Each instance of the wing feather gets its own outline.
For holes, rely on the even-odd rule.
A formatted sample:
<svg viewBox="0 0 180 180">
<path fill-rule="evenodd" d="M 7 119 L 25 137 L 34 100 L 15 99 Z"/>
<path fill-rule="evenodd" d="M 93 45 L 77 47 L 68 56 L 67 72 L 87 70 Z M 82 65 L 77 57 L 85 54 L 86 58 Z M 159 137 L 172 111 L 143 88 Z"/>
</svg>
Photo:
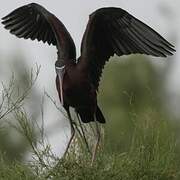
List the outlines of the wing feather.
<svg viewBox="0 0 180 180">
<path fill-rule="evenodd" d="M 20 38 L 35 40 L 44 42 L 45 43 L 56 45 L 58 50 L 58 59 L 62 61 L 62 59 L 66 59 L 70 60 L 74 62 L 76 57 L 76 54 L 75 45 L 69 33 L 61 21 L 43 7 L 40 5 L 35 3 L 31 3 L 31 4 L 26 5 L 19 8 L 13 11 L 9 14 L 6 16 L 2 18 L 2 24 L 4 24 L 4 27 L 8 30 L 13 34 Z"/>
<path fill-rule="evenodd" d="M 6 16 L 2 18 L 2 24 L 4 24 L 6 29 L 11 31 L 9 32 L 13 34 L 20 38 L 35 40 L 36 39 L 39 41 L 47 42 L 50 46 L 50 44 L 56 45 L 56 38 L 53 31 L 51 26 L 47 20 L 45 16 L 41 10 L 42 10 L 41 6 L 37 4 L 33 3 L 30 4 L 26 5 L 19 8 L 15 10 Z"/>
<path fill-rule="evenodd" d="M 4 24 L 6 29 L 10 30 L 10 32 L 20 38 L 35 40 L 36 39 L 39 41 L 47 42 L 50 46 L 50 44 L 56 45 L 56 38 L 54 34 L 51 26 L 48 22 L 46 18 L 41 10 L 42 10 L 40 6 L 40 5 L 33 3 L 26 5 L 19 8 L 15 10 L 3 18 L 2 19 L 2 24 Z M 47 33 L 51 37 L 46 36 Z"/>
<path fill-rule="evenodd" d="M 119 8 L 100 8 L 90 15 L 89 21 L 85 31 L 81 45 L 81 61 L 87 61 L 85 62 L 88 66 L 89 74 L 92 82 L 96 89 L 98 89 L 100 79 L 102 71 L 106 62 L 109 58 L 115 54 L 119 56 L 138 53 L 143 54 L 151 55 L 159 57 L 165 57 L 169 55 L 172 55 L 175 50 L 173 45 L 171 44 L 155 31 L 144 23 L 134 17 L 124 10 Z"/>
</svg>

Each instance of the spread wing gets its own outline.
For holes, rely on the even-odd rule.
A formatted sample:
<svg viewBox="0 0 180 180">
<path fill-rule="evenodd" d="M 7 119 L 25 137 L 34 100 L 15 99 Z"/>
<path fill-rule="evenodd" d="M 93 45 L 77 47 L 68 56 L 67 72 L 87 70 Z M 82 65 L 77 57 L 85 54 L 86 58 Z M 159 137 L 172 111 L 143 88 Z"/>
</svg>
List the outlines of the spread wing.
<svg viewBox="0 0 180 180">
<path fill-rule="evenodd" d="M 104 66 L 106 62 L 109 58 L 115 54 L 119 56 L 137 53 L 151 55 L 159 57 L 165 57 L 168 55 L 172 55 L 173 50 L 174 52 L 173 46 L 160 35 L 151 28 L 136 18 L 131 15 L 127 12 L 119 8 L 101 8 L 90 15 L 89 21 L 84 34 L 81 46 L 81 56 L 82 61 L 86 61 L 92 82 L 97 90 L 98 88 L 101 74 Z"/>
<path fill-rule="evenodd" d="M 7 29 L 13 34 L 20 38 L 42 41 L 45 43 L 52 44 L 57 46 L 59 51 L 61 51 L 57 54 L 61 53 L 63 55 L 68 53 L 73 54 L 73 59 L 75 55 L 75 46 L 73 41 L 70 35 L 64 26 L 61 21 L 60 21 L 52 14 L 44 8 L 41 6 L 35 3 L 31 3 L 31 4 L 26 5 L 19 8 L 15 10 L 6 16 L 2 18 L 2 24 L 4 24 L 6 29 Z M 70 48 L 72 52 L 69 52 Z M 67 53 L 64 52 L 68 51 Z"/>
</svg>

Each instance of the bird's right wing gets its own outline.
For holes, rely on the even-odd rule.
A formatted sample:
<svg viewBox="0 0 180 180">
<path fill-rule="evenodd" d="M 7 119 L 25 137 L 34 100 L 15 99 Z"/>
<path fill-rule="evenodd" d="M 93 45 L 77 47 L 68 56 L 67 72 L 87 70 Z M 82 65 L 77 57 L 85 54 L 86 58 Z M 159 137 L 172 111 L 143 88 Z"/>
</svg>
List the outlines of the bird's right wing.
<svg viewBox="0 0 180 180">
<path fill-rule="evenodd" d="M 11 31 L 9 32 L 20 38 L 24 38 L 26 39 L 31 38 L 29 39 L 33 40 L 37 39 L 39 41 L 48 42 L 46 43 L 56 45 L 56 39 L 50 25 L 44 16 L 41 10 L 40 9 L 41 7 L 36 4 L 32 3 L 33 4 L 26 5 L 19 8 L 15 10 L 6 16 L 1 19 L 3 20 L 2 24 L 4 24 L 6 29 L 9 30 Z"/>
<path fill-rule="evenodd" d="M 70 35 L 60 20 L 59 20 L 52 14 L 43 7 L 41 5 L 34 3 L 30 3 L 32 4 L 25 5 L 15 10 L 6 16 L 2 18 L 2 24 L 4 24 L 6 29 L 10 30 L 10 32 L 20 38 L 35 40 L 36 39 L 39 41 L 47 42 L 49 45 L 52 44 L 57 46 L 60 54 L 61 54 L 62 58 L 75 58 L 75 46 L 73 41 Z M 64 57 L 64 56 L 68 56 L 68 57 Z"/>
</svg>

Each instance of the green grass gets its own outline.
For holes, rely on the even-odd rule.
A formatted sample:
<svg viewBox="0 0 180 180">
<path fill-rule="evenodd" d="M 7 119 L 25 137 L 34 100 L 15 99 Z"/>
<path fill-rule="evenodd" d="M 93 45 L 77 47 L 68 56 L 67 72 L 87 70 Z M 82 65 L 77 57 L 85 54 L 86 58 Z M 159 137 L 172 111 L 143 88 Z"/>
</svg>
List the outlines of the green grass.
<svg viewBox="0 0 180 180">
<path fill-rule="evenodd" d="M 134 129 L 131 143 L 127 151 L 123 152 L 111 151 L 103 149 L 98 152 L 97 157 L 92 167 L 91 164 L 91 158 L 82 148 L 78 156 L 73 150 L 73 146 L 67 157 L 61 160 L 51 157 L 54 162 L 59 164 L 55 166 L 47 165 L 46 167 L 42 162 L 38 160 L 30 164 L 16 163 L 6 164 L 1 157 L 0 168 L 0 179 L 7 179 L 11 180 L 18 179 L 25 179 L 29 180 L 33 179 L 76 180 L 107 180 L 111 179 L 116 180 L 180 180 L 180 170 L 178 166 L 179 161 L 177 152 L 176 151 L 176 140 L 173 134 L 170 123 L 162 119 L 157 120 L 153 120 L 149 117 L 144 118 L 144 124 L 141 120 L 137 121 Z M 49 157 L 48 150 L 43 153 L 43 157 Z M 41 154 L 40 150 L 38 154 Z"/>
<path fill-rule="evenodd" d="M 59 166 L 54 169 L 52 174 L 52 178 L 56 179 L 71 180 L 69 179 L 78 180 L 85 180 L 83 179 L 92 180 L 106 180 L 110 179 L 117 180 L 176 180 L 180 179 L 180 171 L 178 165 L 178 154 L 176 154 L 176 143 L 173 134 L 170 130 L 168 123 L 162 120 L 156 121 L 152 121 L 146 120 L 143 125 L 137 123 L 132 140 L 131 146 L 127 152 L 113 153 L 115 152 L 106 152 L 105 150 L 99 153 L 95 162 L 91 168 L 90 164 L 90 160 L 86 154 L 82 154 L 78 159 L 72 155 L 67 159 L 59 164 Z"/>
<path fill-rule="evenodd" d="M 17 162 L 12 162 L 11 164 L 7 164 L 7 162 L 3 159 L 4 155 L 1 154 L 0 157 L 0 179 L 3 180 L 30 180 L 37 179 L 37 176 L 33 174 L 31 170 L 24 164 Z"/>
<path fill-rule="evenodd" d="M 119 109 L 112 111 L 107 119 L 111 119 L 105 126 L 105 136 L 95 160 L 93 166 L 91 166 L 91 158 L 84 146 L 80 146 L 80 139 L 76 137 L 76 140 L 70 150 L 67 157 L 60 159 L 55 156 L 51 151 L 50 145 L 45 145 L 46 140 L 44 134 L 43 127 L 39 126 L 26 111 L 23 106 L 28 94 L 30 91 L 37 77 L 37 76 L 34 77 L 26 90 L 14 98 L 14 79 L 8 87 L 4 87 L 3 99 L 1 107 L 0 120 L 6 119 L 10 115 L 12 120 L 17 122 L 15 124 L 8 123 L 17 130 L 26 140 L 33 153 L 32 155 L 35 160 L 32 162 L 20 162 L 16 160 L 8 161 L 5 153 L 0 153 L 0 180 L 43 180 L 47 179 L 60 180 L 140 180 L 180 180 L 180 155 L 179 146 L 177 142 L 178 137 L 174 131 L 173 123 L 168 118 L 165 113 L 155 106 L 158 103 L 152 103 L 152 107 L 149 103 L 143 103 L 140 109 L 136 107 L 139 103 L 139 97 L 137 103 L 130 104 L 130 106 L 126 111 L 119 113 Z M 3 125 L 0 129 L 3 131 Z M 39 149 L 39 144 L 42 147 Z"/>
</svg>

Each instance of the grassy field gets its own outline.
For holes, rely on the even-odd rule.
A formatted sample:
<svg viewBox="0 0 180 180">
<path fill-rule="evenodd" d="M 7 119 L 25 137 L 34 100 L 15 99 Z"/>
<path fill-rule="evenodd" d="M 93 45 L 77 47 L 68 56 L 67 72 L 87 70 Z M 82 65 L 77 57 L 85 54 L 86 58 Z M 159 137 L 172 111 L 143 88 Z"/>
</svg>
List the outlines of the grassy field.
<svg viewBox="0 0 180 180">
<path fill-rule="evenodd" d="M 91 158 L 85 149 L 78 149 L 79 154 L 75 149 L 77 145 L 73 145 L 65 159 L 60 159 L 56 158 L 50 154 L 50 148 L 43 151 L 35 150 L 39 152 L 34 152 L 36 161 L 27 163 L 14 162 L 9 164 L 3 158 L 3 154 L 1 154 L 0 169 L 0 179 L 18 180 L 23 179 L 21 180 L 42 179 L 83 180 L 106 180 L 110 179 L 117 180 L 180 180 L 179 156 L 175 137 L 171 125 L 166 121 L 164 119 L 154 120 L 147 116 L 143 124 L 141 120 L 137 121 L 135 126 L 130 144 L 126 151 L 116 151 L 110 150 L 110 146 L 106 152 L 106 143 L 99 151 L 92 167 L 91 164 Z M 49 159 L 48 162 L 45 160 Z"/>
<path fill-rule="evenodd" d="M 180 180 L 180 166 L 179 121 L 175 121 L 172 115 L 168 113 L 164 106 L 167 102 L 163 92 L 159 90 L 162 85 L 163 80 L 158 78 L 165 76 L 163 74 L 159 75 L 147 61 L 138 59 L 137 63 L 133 58 L 133 61 L 126 60 L 126 63 L 119 64 L 114 62 L 107 67 L 102 81 L 99 100 L 107 121 L 106 125 L 101 129 L 103 129 L 101 145 L 93 165 L 91 167 L 91 157 L 82 143 L 80 138 L 77 136 L 68 154 L 65 158 L 60 159 L 52 153 L 50 145 L 44 143 L 46 140 L 43 135 L 43 131 L 34 120 L 32 115 L 28 113 L 24 107 L 24 102 L 28 97 L 37 78 L 39 71 L 38 67 L 34 77 L 31 73 L 28 84 L 26 81 L 26 86 L 17 91 L 19 93 L 14 93 L 17 82 L 13 78 L 8 86 L 3 85 L 3 87 L 0 110 L 0 122 L 2 122 L 0 126 L 0 180 L 42 180 L 46 179 L 63 180 L 160 180 Z M 10 142 L 9 138 L 5 138 L 9 131 L 12 132 L 12 129 L 20 133 L 17 135 L 22 137 L 23 143 L 14 149 L 13 146 L 16 142 L 13 135 Z M 27 149 L 32 152 L 32 157 L 33 161 L 25 161 L 22 157 L 26 155 Z M 13 128 L 6 132 L 4 124 L 9 118 L 11 123 L 5 123 Z M 117 78 L 119 83 L 114 83 Z M 94 137 L 88 136 L 95 141 Z M 14 158 L 9 158 L 14 154 Z M 20 150 L 21 145 L 23 150 Z"/>
</svg>

